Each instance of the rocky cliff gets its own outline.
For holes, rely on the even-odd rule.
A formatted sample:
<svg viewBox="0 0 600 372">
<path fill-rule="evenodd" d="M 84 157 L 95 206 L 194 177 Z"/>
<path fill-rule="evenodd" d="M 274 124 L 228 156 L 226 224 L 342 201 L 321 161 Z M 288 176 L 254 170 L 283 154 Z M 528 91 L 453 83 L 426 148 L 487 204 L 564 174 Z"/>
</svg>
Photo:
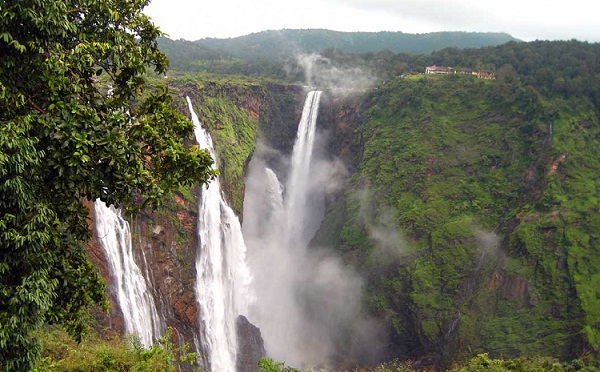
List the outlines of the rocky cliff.
<svg viewBox="0 0 600 372">
<path fill-rule="evenodd" d="M 236 364 L 237 372 L 258 372 L 259 370 L 257 361 L 267 356 L 264 346 L 264 342 L 261 336 L 260 329 L 250 323 L 246 317 L 239 315 L 236 323 L 238 342 L 238 358 Z"/>
<path fill-rule="evenodd" d="M 135 260 L 142 272 L 147 273 L 148 281 L 159 313 L 164 319 L 167 326 L 173 329 L 172 337 L 176 344 L 188 343 L 192 348 L 198 337 L 198 321 L 195 294 L 195 269 L 194 264 L 197 241 L 196 224 L 198 207 L 195 195 L 200 191 L 191 189 L 183 192 L 178 192 L 165 199 L 161 208 L 154 212 L 147 210 L 137 217 L 129 221 L 130 225 Z M 99 268 L 108 288 L 107 296 L 111 305 L 108 316 L 98 312 L 99 324 L 107 330 L 123 332 L 123 324 L 122 313 L 115 292 L 113 280 L 104 250 L 98 241 L 97 233 L 94 228 L 94 236 L 89 246 L 89 250 L 92 260 Z"/>
<path fill-rule="evenodd" d="M 580 173 L 579 166 L 596 167 L 592 138 L 598 135 L 598 115 L 584 100 L 544 97 L 517 82 L 488 82 L 450 77 L 439 78 L 415 77 L 407 80 L 398 78 L 364 96 L 364 100 L 351 106 L 340 105 L 334 115 L 337 149 L 356 170 L 341 194 L 329 203 L 327 215 L 314 244 L 335 246 L 367 279 L 367 302 L 372 312 L 389 325 L 392 341 L 387 345 L 389 357 L 420 358 L 434 364 L 443 364 L 474 351 L 507 357 L 546 355 L 566 360 L 599 352 L 596 339 L 598 308 L 588 296 L 596 280 L 597 244 L 593 230 L 595 210 L 589 202 L 590 190 L 579 186 L 597 184 L 596 173 Z M 578 140 L 589 144 L 586 150 L 571 147 Z M 576 151 L 581 162 L 564 160 Z M 558 116 L 548 102 L 562 108 Z"/>
<path fill-rule="evenodd" d="M 216 160 L 219 166 L 221 182 L 225 194 L 240 216 L 244 186 L 243 178 L 245 166 L 254 149 L 257 140 L 266 140 L 281 148 L 285 148 L 292 143 L 302 101 L 302 87 L 270 84 L 264 86 L 253 82 L 246 84 L 199 78 L 192 81 L 181 78 L 173 80 L 171 87 L 175 97 L 175 105 L 182 114 L 190 116 L 184 97 L 190 97 L 201 121 L 212 134 L 218 156 Z M 162 206 L 154 211 L 146 209 L 138 216 L 129 220 L 136 263 L 147 276 L 159 312 L 168 327 L 172 328 L 172 341 L 178 344 L 188 344 L 193 350 L 199 341 L 199 327 L 197 301 L 195 296 L 198 204 L 199 187 L 182 189 L 164 198 Z M 113 281 L 105 252 L 99 242 L 92 217 L 91 226 L 95 234 L 89 245 L 89 253 L 105 281 L 108 289 L 107 295 L 110 305 L 109 314 L 97 312 L 98 327 L 104 331 L 122 333 L 124 329 L 123 316 L 117 300 Z M 240 356 L 237 367 L 241 371 L 257 371 L 257 362 L 265 353 L 259 329 L 242 316 L 238 320 L 238 334 L 240 345 Z"/>
<path fill-rule="evenodd" d="M 496 63 L 497 79 L 485 81 L 466 76 L 413 76 L 393 78 L 369 91 L 349 96 L 325 95 L 318 124 L 328 136 L 329 156 L 341 159 L 349 173 L 341 188 L 328 193 L 325 217 L 312 246 L 333 249 L 364 278 L 364 301 L 369 313 L 382 322 L 388 337 L 381 353 L 387 358 L 419 358 L 427 364 L 447 365 L 457 359 L 488 351 L 493 356 L 513 357 L 543 355 L 567 360 L 600 354 L 600 310 L 598 291 L 600 275 L 598 192 L 600 188 L 599 135 L 598 47 L 573 43 L 537 43 L 530 45 L 512 44 L 494 49 L 461 52 L 450 50 L 431 57 L 443 65 Z M 242 206 L 244 168 L 258 141 L 287 153 L 291 149 L 303 97 L 302 87 L 223 79 L 215 81 L 181 77 L 173 81 L 179 104 L 185 112 L 182 96 L 189 95 L 216 140 L 225 191 L 239 215 Z M 184 295 L 193 275 L 184 265 L 193 261 L 194 243 L 185 241 L 185 215 L 194 216 L 195 200 L 183 196 L 184 204 L 174 201 L 168 217 L 153 214 L 140 218 L 141 246 L 152 248 L 156 292 L 163 294 L 175 317 L 185 323 L 195 314 L 194 301 Z M 565 65 L 564 55 L 591 56 L 586 63 Z M 355 361 L 360 351 L 346 353 L 340 341 L 340 356 Z M 178 219 L 179 204 L 184 218 Z M 92 254 L 101 257 L 92 245 Z"/>
</svg>

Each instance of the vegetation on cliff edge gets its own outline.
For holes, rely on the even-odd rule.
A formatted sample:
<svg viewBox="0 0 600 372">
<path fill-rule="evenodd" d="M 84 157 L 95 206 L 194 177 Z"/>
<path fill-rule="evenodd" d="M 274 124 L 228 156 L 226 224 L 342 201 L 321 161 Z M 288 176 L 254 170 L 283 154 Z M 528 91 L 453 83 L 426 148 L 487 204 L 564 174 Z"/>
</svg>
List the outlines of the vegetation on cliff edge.
<svg viewBox="0 0 600 372">
<path fill-rule="evenodd" d="M 480 352 L 507 357 L 542 355 L 568 360 L 586 355 L 593 357 L 600 351 L 600 271 L 598 190 L 600 186 L 600 149 L 599 92 L 600 70 L 598 45 L 573 42 L 510 43 L 499 47 L 464 51 L 450 50 L 427 57 L 445 65 L 468 66 L 484 62 L 496 66 L 497 80 L 486 81 L 466 76 L 424 76 L 408 79 L 395 77 L 366 96 L 366 122 L 355 130 L 355 143 L 361 150 L 356 159 L 359 170 L 350 180 L 344 197 L 337 200 L 325 222 L 339 230 L 325 234 L 340 234 L 339 247 L 368 278 L 368 300 L 371 310 L 393 328 L 390 354 L 405 357 L 427 356 L 442 361 Z M 582 56 L 577 62 L 565 65 L 574 55 Z"/>
<path fill-rule="evenodd" d="M 295 116 L 296 98 L 299 88 L 284 85 L 274 84 L 268 81 L 238 76 L 225 77 L 208 74 L 185 74 L 169 77 L 169 84 L 176 95 L 176 106 L 179 112 L 189 112 L 183 96 L 189 96 L 201 123 L 211 135 L 216 154 L 216 161 L 220 174 L 221 185 L 227 198 L 238 216 L 242 214 L 244 191 L 244 175 L 245 167 L 259 139 L 275 143 L 289 140 L 289 126 L 294 130 L 298 120 Z"/>
</svg>

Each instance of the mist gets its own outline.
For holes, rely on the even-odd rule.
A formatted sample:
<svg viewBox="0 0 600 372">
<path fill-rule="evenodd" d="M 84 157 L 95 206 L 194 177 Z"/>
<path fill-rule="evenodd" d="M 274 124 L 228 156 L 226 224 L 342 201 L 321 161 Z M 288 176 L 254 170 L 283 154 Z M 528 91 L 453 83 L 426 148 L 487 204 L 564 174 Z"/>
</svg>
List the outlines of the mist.
<svg viewBox="0 0 600 372">
<path fill-rule="evenodd" d="M 397 212 L 394 208 L 384 205 L 375 205 L 373 194 L 370 188 L 366 186 L 361 186 L 351 193 L 350 197 L 357 202 L 358 207 L 357 214 L 357 222 L 366 233 L 373 247 L 373 258 L 380 263 L 384 263 L 392 261 L 396 261 L 410 254 L 414 253 L 414 249 L 401 231 L 396 218 Z"/>
<path fill-rule="evenodd" d="M 376 84 L 376 77 L 368 70 L 358 67 L 337 66 L 332 60 L 314 52 L 313 54 L 300 54 L 296 55 L 296 66 L 287 66 L 291 74 L 295 68 L 301 69 L 305 79 L 306 84 L 311 87 L 317 87 L 328 90 L 335 95 L 343 95 L 348 94 L 354 91 L 360 91 L 371 88 Z"/>
<path fill-rule="evenodd" d="M 279 153 L 263 143 L 259 143 L 248 167 L 246 178 L 243 233 L 248 250 L 247 257 L 253 276 L 253 284 L 256 300 L 249 310 L 248 319 L 260 328 L 269 357 L 295 367 L 322 367 L 334 365 L 337 360 L 349 355 L 368 360 L 376 355 L 380 340 L 375 322 L 367 317 L 362 306 L 363 280 L 358 274 L 344 264 L 338 255 L 327 247 L 309 248 L 309 243 L 318 230 L 324 217 L 326 197 L 341 188 L 348 173 L 340 161 L 327 156 L 325 134 L 317 128 L 312 146 L 307 174 L 294 174 L 297 168 L 296 147 L 291 155 Z"/>
</svg>

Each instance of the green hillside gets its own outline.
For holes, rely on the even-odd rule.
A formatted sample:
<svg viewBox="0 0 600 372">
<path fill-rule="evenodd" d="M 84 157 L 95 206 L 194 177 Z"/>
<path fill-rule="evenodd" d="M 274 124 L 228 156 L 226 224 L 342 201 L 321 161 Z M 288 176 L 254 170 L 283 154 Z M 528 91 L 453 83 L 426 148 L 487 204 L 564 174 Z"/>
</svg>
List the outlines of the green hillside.
<svg viewBox="0 0 600 372">
<path fill-rule="evenodd" d="M 567 361 L 583 357 L 596 359 L 600 350 L 600 247 L 598 242 L 600 171 L 600 45 L 572 42 L 508 43 L 500 46 L 465 50 L 447 49 L 428 55 L 386 54 L 371 62 L 366 54 L 358 62 L 371 63 L 382 71 L 388 70 L 388 79 L 360 97 L 328 99 L 324 105 L 323 124 L 335 129 L 333 155 L 342 155 L 353 172 L 339 198 L 332 198 L 315 244 L 339 250 L 349 264 L 356 267 L 366 280 L 366 302 L 369 312 L 381 320 L 390 335 L 385 358 L 412 358 L 441 366 L 488 352 L 492 358 L 551 357 Z M 294 101 L 300 98 L 296 89 L 253 79 L 174 78 L 174 90 L 194 96 L 199 112 L 215 137 L 225 181 L 231 179 L 228 194 L 240 211 L 244 158 L 253 150 L 252 140 L 233 141 L 245 132 L 256 134 L 281 149 L 290 148 L 294 122 Z M 409 73 L 433 64 L 495 71 L 495 79 L 487 80 L 465 75 L 432 76 Z"/>
<path fill-rule="evenodd" d="M 159 47 L 170 59 L 170 69 L 176 71 L 209 72 L 219 74 L 238 74 L 250 76 L 266 76 L 295 81 L 304 77 L 289 72 L 293 69 L 298 54 L 315 53 L 325 53 L 330 58 L 341 60 L 354 64 L 369 65 L 376 60 L 388 58 L 392 53 L 417 54 L 426 54 L 446 48 L 474 48 L 497 45 L 516 40 L 509 35 L 501 33 L 442 32 L 422 34 L 406 34 L 399 32 L 339 32 L 327 30 L 281 30 L 279 31 L 266 31 L 235 38 L 223 39 L 208 38 L 192 42 L 184 40 L 159 39 Z M 381 54 L 374 58 L 372 53 Z M 361 57 L 365 53 L 372 54 Z"/>
<path fill-rule="evenodd" d="M 461 48 L 491 46 L 517 40 L 507 34 L 498 33 L 439 32 L 420 34 L 408 34 L 400 32 L 342 32 L 320 29 L 296 30 L 288 29 L 273 31 L 265 31 L 239 37 L 227 39 L 206 38 L 194 42 L 199 45 L 213 49 L 220 50 L 239 57 L 251 60 L 262 58 L 269 60 L 279 60 L 290 55 L 301 53 L 321 52 L 325 49 L 332 48 L 339 49 L 344 52 L 356 54 L 386 50 L 397 53 L 426 54 L 448 47 L 456 47 Z"/>
<path fill-rule="evenodd" d="M 574 42 L 537 42 L 533 43 L 512 43 L 498 47 L 464 51 L 447 50 L 427 57 L 432 62 L 455 66 L 489 65 L 497 70 L 495 81 L 457 75 L 438 76 L 418 75 L 393 79 L 369 93 L 364 102 L 364 123 L 355 127 L 353 145 L 360 150 L 354 159 L 357 172 L 351 177 L 343 197 L 332 204 L 318 240 L 323 244 L 334 244 L 368 279 L 369 308 L 392 328 L 391 354 L 400 357 L 426 357 L 442 363 L 464 356 L 488 351 L 492 356 L 512 357 L 542 355 L 566 360 L 586 355 L 597 355 L 600 350 L 600 155 L 600 78 L 600 46 Z"/>
</svg>

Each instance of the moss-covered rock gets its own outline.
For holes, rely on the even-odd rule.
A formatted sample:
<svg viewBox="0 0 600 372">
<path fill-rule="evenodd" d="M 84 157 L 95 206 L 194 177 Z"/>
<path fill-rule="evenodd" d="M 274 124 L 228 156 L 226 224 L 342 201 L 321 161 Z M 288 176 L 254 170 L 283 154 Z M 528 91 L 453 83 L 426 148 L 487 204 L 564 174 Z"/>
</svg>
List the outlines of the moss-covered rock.
<svg viewBox="0 0 600 372">
<path fill-rule="evenodd" d="M 242 77 L 222 77 L 211 75 L 200 74 L 177 76 L 170 79 L 169 84 L 173 92 L 177 96 L 176 105 L 180 112 L 190 113 L 184 99 L 188 95 L 201 122 L 211 134 L 217 155 L 216 162 L 220 172 L 221 185 L 227 198 L 238 216 L 242 215 L 244 188 L 244 174 L 246 165 L 255 148 L 258 139 L 262 138 L 274 146 L 286 147 L 290 141 L 293 141 L 297 120 L 295 113 L 298 102 L 298 95 L 302 88 L 291 85 L 278 84 Z"/>
<path fill-rule="evenodd" d="M 389 321 L 397 354 L 401 357 L 432 355 L 439 361 L 450 360 L 470 350 L 511 357 L 540 355 L 571 359 L 583 353 L 598 351 L 600 267 L 598 200 L 600 165 L 598 161 L 600 126 L 596 109 L 586 98 L 543 97 L 533 88 L 517 81 L 485 81 L 463 76 L 434 77 L 422 76 L 390 81 L 368 95 L 357 105 L 367 109 L 364 120 L 353 128 L 358 138 L 357 171 L 349 182 L 344 196 L 331 205 L 323 226 L 332 226 L 339 231 L 339 239 L 321 236 L 344 252 L 369 278 L 369 302 L 373 311 Z M 396 254 L 384 250 L 380 234 L 384 226 L 395 241 Z"/>
</svg>

